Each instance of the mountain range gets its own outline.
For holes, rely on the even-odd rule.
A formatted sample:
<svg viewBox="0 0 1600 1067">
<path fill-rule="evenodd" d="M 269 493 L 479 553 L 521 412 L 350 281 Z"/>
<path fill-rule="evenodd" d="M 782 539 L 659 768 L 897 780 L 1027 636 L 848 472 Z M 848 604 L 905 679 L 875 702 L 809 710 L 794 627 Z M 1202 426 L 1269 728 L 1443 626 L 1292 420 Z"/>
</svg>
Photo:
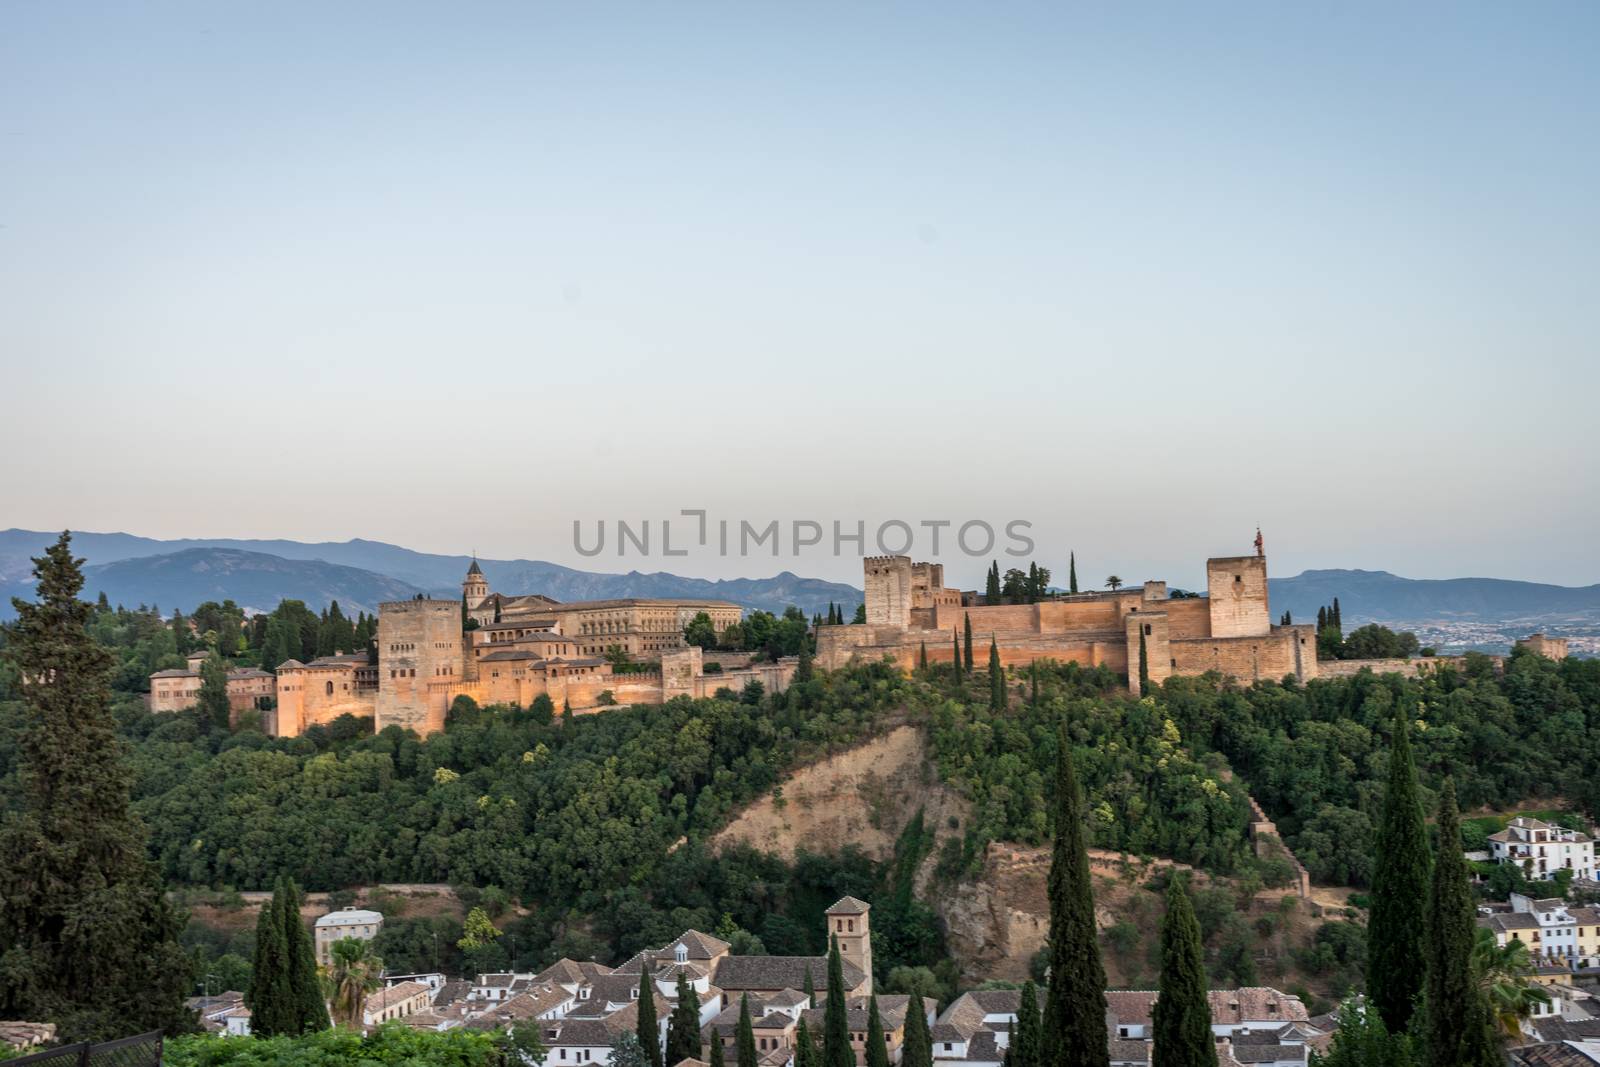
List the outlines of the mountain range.
<svg viewBox="0 0 1600 1067">
<path fill-rule="evenodd" d="M 372 540 L 311 543 L 283 540 L 203 539 L 161 540 L 120 533 L 73 533 L 73 550 L 85 559 L 86 596 L 104 592 L 114 604 L 153 604 L 187 611 L 205 600 L 231 599 L 248 609 L 269 610 L 282 598 L 297 598 L 318 609 L 336 598 L 346 611 L 375 611 L 379 602 L 425 595 L 456 597 L 471 556 L 424 553 Z M 1287 609 L 1298 622 L 1314 619 L 1318 608 L 1339 597 L 1346 630 L 1367 621 L 1395 624 L 1489 624 L 1522 630 L 1600 627 L 1600 585 L 1570 587 L 1495 578 L 1409 579 L 1383 571 L 1321 569 L 1270 580 L 1269 595 L 1274 621 Z M 601 573 L 581 571 L 542 560 L 479 560 L 493 590 L 510 594 L 539 592 L 562 601 L 628 597 L 694 597 L 729 600 L 748 608 L 779 612 L 790 603 L 813 615 L 835 602 L 849 611 L 863 599 L 860 588 L 783 572 L 766 579 L 705 580 L 662 572 Z M 54 533 L 13 529 L 0 532 L 0 617 L 11 616 L 10 596 L 32 596 L 31 561 L 56 537 Z"/>
<path fill-rule="evenodd" d="M 284 598 L 300 599 L 316 610 L 337 598 L 344 612 L 375 611 L 379 602 L 428 595 L 457 598 L 471 557 L 423 553 L 373 540 L 309 543 L 284 540 L 204 539 L 159 540 L 121 533 L 73 533 L 73 551 L 85 560 L 85 596 L 91 599 L 104 591 L 111 602 L 132 606 L 142 603 L 187 611 L 203 601 L 230 599 L 250 610 L 269 610 Z M 658 572 L 597 573 L 578 570 L 543 561 L 478 559 L 492 590 L 508 594 L 542 593 L 562 602 L 639 596 L 718 599 L 777 613 L 792 603 L 810 615 L 835 602 L 851 612 L 863 597 L 859 588 L 783 572 L 769 578 L 709 580 Z M 57 538 L 57 533 L 11 529 L 0 534 L 0 617 L 11 617 L 11 596 L 32 596 L 31 559 Z"/>
</svg>

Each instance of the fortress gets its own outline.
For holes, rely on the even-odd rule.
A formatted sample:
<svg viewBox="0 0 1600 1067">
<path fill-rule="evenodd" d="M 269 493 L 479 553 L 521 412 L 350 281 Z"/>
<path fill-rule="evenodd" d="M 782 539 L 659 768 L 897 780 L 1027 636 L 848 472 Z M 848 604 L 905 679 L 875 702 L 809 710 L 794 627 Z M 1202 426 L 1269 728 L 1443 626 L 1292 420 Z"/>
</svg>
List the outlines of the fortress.
<svg viewBox="0 0 1600 1067">
<path fill-rule="evenodd" d="M 864 564 L 867 625 L 828 625 L 818 630 L 818 664 L 832 669 L 855 658 L 876 659 L 886 656 L 910 670 L 925 651 L 929 663 L 952 661 L 954 637 L 960 637 L 969 619 L 975 648 L 993 637 L 1004 665 L 1024 665 L 1040 658 L 1108 668 L 1128 675 L 1131 691 L 1140 692 L 1140 650 L 1142 644 L 1148 678 L 1156 684 L 1173 675 L 1198 675 L 1212 670 L 1247 682 L 1293 675 L 1302 680 L 1318 676 L 1315 626 L 1274 624 L 1269 611 L 1266 560 L 1258 543 L 1255 555 L 1208 559 L 1206 596 L 1169 595 L 1165 581 L 1146 581 L 1142 587 L 1052 597 L 1032 604 L 987 604 L 975 595 L 944 587 L 942 564 L 914 562 L 905 556 L 868 557 Z"/>
<path fill-rule="evenodd" d="M 274 736 L 294 736 L 346 714 L 374 719 L 376 731 L 394 724 L 425 736 L 442 730 L 450 703 L 464 694 L 480 704 L 530 705 L 540 694 L 583 713 L 613 704 L 659 704 L 678 696 L 705 697 L 726 686 L 737 691 L 753 680 L 771 691 L 783 690 L 793 676 L 796 660 L 742 665 L 749 655 L 712 654 L 718 669 L 705 672 L 706 654 L 685 642 L 682 628 L 702 611 L 710 617 L 718 634 L 742 618 L 742 608 L 731 602 L 669 599 L 624 599 L 563 603 L 538 595 L 510 597 L 492 593 L 475 559 L 463 583 L 463 600 L 405 600 L 379 605 L 376 665 L 364 655 L 326 656 L 305 664 L 293 659 L 277 666 L 276 706 L 267 727 Z M 618 647 L 640 662 L 637 669 L 617 672 L 603 654 Z M 464 628 L 463 615 L 478 625 Z M 735 661 L 723 671 L 723 657 Z"/>
</svg>

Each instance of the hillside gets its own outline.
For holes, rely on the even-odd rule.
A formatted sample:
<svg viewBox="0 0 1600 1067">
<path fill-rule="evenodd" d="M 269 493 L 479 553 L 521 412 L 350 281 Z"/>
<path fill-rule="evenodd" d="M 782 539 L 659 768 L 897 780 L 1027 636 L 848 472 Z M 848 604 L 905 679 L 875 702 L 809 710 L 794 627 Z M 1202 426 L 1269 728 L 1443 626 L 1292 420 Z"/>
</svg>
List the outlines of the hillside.
<svg viewBox="0 0 1600 1067">
<path fill-rule="evenodd" d="M 831 602 L 851 609 L 862 600 L 860 590 L 844 584 L 800 577 L 786 570 L 769 578 L 709 580 L 658 572 L 599 573 L 582 571 L 543 561 L 479 559 L 493 590 L 509 594 L 541 593 L 561 601 L 631 597 L 682 597 L 730 600 L 748 609 L 779 613 L 791 603 L 809 614 L 824 612 Z M 393 583 L 396 588 L 448 597 L 457 596 L 471 556 L 422 553 L 381 542 L 357 539 L 345 542 L 306 543 L 284 540 L 200 539 L 159 540 L 120 533 L 73 533 L 73 548 L 93 569 L 99 565 L 193 552 L 221 551 L 273 557 L 283 563 L 321 564 L 368 572 L 375 580 Z M 12 529 L 0 532 L 0 590 L 7 595 L 0 614 L 9 613 L 9 596 L 28 595 L 32 556 L 38 555 L 58 533 Z M 195 602 L 186 601 L 191 584 L 176 583 L 169 565 L 126 569 L 124 604 L 151 603 L 188 610 Z M 315 572 L 281 566 L 282 573 L 305 587 L 316 583 Z M 222 598 L 253 604 L 242 592 L 229 592 L 224 579 Z M 319 610 L 326 602 L 285 591 L 282 596 L 300 597 Z M 211 568 L 225 577 L 229 566 L 220 562 Z"/>
</svg>

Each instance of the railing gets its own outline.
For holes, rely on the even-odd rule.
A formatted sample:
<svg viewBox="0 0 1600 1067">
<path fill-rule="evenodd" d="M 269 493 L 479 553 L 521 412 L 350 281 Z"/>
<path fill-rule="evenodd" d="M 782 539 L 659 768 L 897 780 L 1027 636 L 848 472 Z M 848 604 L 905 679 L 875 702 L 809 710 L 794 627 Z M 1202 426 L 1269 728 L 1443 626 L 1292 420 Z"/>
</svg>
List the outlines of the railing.
<svg viewBox="0 0 1600 1067">
<path fill-rule="evenodd" d="M 160 1067 L 163 1061 L 163 1034 L 159 1030 L 148 1033 L 101 1043 L 86 1042 L 57 1047 L 5 1061 L 7 1067 Z"/>
</svg>

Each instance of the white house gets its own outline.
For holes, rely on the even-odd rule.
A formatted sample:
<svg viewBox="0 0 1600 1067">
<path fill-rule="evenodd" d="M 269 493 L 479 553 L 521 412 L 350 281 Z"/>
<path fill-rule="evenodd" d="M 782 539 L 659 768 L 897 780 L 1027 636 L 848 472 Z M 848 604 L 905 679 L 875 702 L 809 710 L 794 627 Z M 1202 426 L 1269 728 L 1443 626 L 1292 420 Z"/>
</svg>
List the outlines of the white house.
<svg viewBox="0 0 1600 1067">
<path fill-rule="evenodd" d="M 1496 864 L 1513 863 L 1521 867 L 1528 878 L 1535 880 L 1551 880 L 1559 870 L 1569 870 L 1575 878 L 1591 879 L 1595 878 L 1594 840 L 1588 835 L 1536 819 L 1517 816 L 1505 829 L 1489 836 L 1490 856 Z"/>
</svg>

